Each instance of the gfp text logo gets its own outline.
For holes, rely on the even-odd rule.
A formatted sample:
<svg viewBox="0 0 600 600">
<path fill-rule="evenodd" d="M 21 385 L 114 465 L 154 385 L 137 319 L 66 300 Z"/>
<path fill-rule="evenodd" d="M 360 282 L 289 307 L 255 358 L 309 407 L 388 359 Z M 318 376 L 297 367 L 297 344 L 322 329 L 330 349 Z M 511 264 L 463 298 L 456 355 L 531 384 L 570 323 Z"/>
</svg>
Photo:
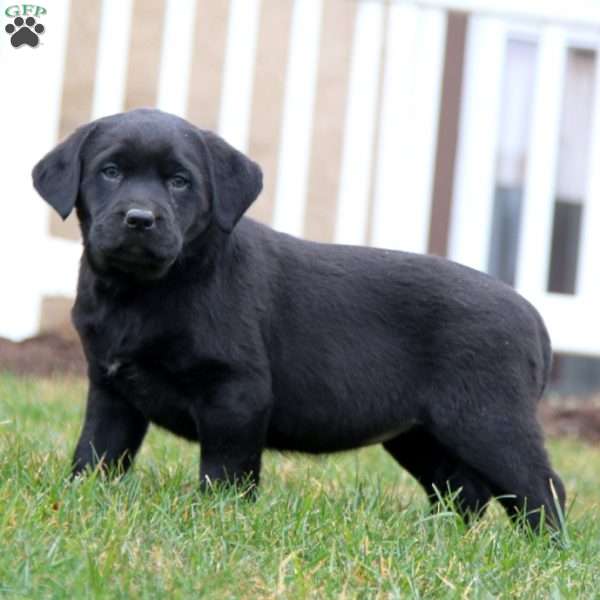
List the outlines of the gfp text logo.
<svg viewBox="0 0 600 600">
<path fill-rule="evenodd" d="M 39 36 L 45 32 L 45 27 L 35 19 L 47 14 L 47 10 L 41 6 L 29 4 L 8 6 L 5 12 L 6 16 L 13 19 L 12 23 L 7 24 L 5 28 L 6 33 L 10 36 L 10 41 L 13 47 L 17 48 L 24 45 L 27 45 L 33 48 L 37 47 L 39 43 Z"/>
</svg>

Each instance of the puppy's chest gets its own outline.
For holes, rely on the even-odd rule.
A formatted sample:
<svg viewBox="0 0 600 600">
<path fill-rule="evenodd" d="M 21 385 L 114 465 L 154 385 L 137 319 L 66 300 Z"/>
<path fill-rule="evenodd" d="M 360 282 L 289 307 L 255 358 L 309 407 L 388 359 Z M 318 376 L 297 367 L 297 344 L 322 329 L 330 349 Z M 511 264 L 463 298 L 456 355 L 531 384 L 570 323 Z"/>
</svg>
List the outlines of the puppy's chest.
<svg viewBox="0 0 600 600">
<path fill-rule="evenodd" d="M 150 403 L 168 404 L 172 406 L 181 402 L 185 396 L 180 384 L 191 365 L 184 364 L 177 346 L 186 344 L 185 336 L 181 336 L 178 340 L 166 335 L 153 339 L 130 339 L 124 331 L 117 339 L 112 339 L 105 343 L 98 344 L 94 359 L 101 378 L 130 401 L 150 409 Z"/>
<path fill-rule="evenodd" d="M 130 350 L 127 346 L 110 349 L 103 364 L 104 378 L 110 388 L 115 391 L 120 399 L 134 406 L 150 421 L 188 439 L 197 439 L 197 432 L 195 415 L 199 403 L 202 399 L 202 383 L 197 380 L 192 384 L 186 382 L 186 368 L 178 369 L 169 364 L 169 352 L 174 345 L 164 342 L 165 354 L 143 351 Z"/>
<path fill-rule="evenodd" d="M 175 320 L 171 320 L 171 327 L 153 327 L 151 323 L 142 324 L 136 316 L 130 319 L 114 320 L 86 332 L 85 342 L 95 376 L 101 379 L 129 402 L 133 403 L 152 420 L 156 420 L 167 411 L 176 409 L 187 410 L 190 404 L 196 401 L 211 375 L 210 365 L 215 362 L 209 347 L 204 349 L 200 347 L 191 330 L 178 326 Z"/>
</svg>

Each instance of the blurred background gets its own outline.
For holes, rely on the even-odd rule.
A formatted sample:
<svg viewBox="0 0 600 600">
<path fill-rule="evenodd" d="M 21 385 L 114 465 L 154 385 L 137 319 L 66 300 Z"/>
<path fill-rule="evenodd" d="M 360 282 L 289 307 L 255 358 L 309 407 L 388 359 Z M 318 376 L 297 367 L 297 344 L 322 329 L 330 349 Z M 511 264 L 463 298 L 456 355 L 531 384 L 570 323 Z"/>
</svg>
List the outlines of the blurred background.
<svg viewBox="0 0 600 600">
<path fill-rule="evenodd" d="M 69 319 L 81 249 L 75 218 L 62 222 L 33 191 L 29 174 L 36 161 L 76 127 L 94 118 L 141 106 L 154 106 L 183 116 L 203 128 L 213 129 L 263 166 L 266 188 L 249 215 L 282 231 L 318 241 L 372 245 L 441 255 L 495 275 L 514 286 L 540 310 L 548 325 L 556 352 L 552 389 L 559 394 L 587 396 L 600 389 L 600 60 L 600 3 L 596 0 L 167 0 L 48 0 L 26 5 L 0 0 L 0 339 L 0 370 L 44 373 L 68 364 L 77 373 L 84 367 Z M 6 29 L 19 16 L 31 16 L 45 28 L 37 46 L 14 46 Z"/>
</svg>

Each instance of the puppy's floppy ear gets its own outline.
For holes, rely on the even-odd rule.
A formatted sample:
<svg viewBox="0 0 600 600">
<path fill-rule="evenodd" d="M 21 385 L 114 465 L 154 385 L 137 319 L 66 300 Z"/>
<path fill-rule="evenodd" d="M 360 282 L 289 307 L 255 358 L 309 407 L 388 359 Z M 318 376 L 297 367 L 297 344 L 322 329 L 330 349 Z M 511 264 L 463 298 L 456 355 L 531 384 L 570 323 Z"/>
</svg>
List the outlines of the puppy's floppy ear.
<svg viewBox="0 0 600 600">
<path fill-rule="evenodd" d="M 79 189 L 81 165 L 80 153 L 85 142 L 95 127 L 95 123 L 90 123 L 79 128 L 37 163 L 32 172 L 33 184 L 38 193 L 59 213 L 63 220 L 67 218 L 74 206 L 77 199 Z"/>
<path fill-rule="evenodd" d="M 231 232 L 240 218 L 258 196 L 262 189 L 262 172 L 259 166 L 215 134 L 207 131 L 201 131 L 200 136 L 207 153 L 207 165 L 212 193 L 213 214 L 220 228 L 226 232 Z"/>
</svg>

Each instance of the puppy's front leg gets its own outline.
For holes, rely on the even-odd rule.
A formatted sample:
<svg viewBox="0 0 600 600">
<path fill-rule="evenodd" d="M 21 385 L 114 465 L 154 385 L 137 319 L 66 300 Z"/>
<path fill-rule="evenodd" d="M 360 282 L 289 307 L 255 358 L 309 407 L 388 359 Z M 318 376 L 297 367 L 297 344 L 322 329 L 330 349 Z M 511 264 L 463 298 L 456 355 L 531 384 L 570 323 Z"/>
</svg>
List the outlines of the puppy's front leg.
<svg viewBox="0 0 600 600">
<path fill-rule="evenodd" d="M 264 448 L 270 410 L 269 397 L 265 392 L 263 386 L 236 382 L 221 386 L 214 395 L 203 404 L 200 410 L 198 419 L 201 448 L 200 483 L 202 490 L 209 490 L 214 484 L 221 483 L 247 486 L 253 490 L 258 486 L 261 464 L 261 455 Z"/>
<path fill-rule="evenodd" d="M 117 467 L 125 471 L 130 467 L 143 439 L 148 427 L 148 421 L 138 410 L 110 392 L 90 382 L 85 420 L 80 438 L 76 448 L 73 463 L 72 476 L 78 475 L 89 466 L 94 466 L 100 463 L 104 468 Z"/>
</svg>

